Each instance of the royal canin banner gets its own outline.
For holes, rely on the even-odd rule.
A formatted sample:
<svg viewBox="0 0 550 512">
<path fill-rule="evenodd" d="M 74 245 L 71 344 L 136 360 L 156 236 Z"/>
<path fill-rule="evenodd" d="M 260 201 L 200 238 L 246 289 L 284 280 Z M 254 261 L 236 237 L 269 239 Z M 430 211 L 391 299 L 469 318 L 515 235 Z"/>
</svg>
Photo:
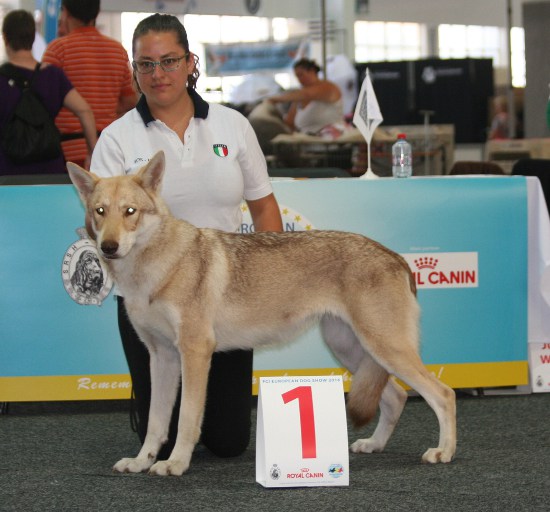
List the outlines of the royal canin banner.
<svg viewBox="0 0 550 512">
<path fill-rule="evenodd" d="M 477 252 L 436 252 L 432 253 L 423 253 L 403 254 L 411 269 L 415 278 L 416 285 L 418 289 L 429 289 L 433 288 L 437 289 L 448 288 L 474 288 L 478 287 L 479 281 L 478 256 Z"/>
</svg>

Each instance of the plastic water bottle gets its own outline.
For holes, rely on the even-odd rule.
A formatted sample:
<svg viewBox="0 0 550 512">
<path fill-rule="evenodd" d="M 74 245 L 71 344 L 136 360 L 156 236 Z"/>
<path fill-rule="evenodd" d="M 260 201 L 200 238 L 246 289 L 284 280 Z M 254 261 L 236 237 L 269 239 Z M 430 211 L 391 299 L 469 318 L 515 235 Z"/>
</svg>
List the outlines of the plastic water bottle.
<svg viewBox="0 0 550 512">
<path fill-rule="evenodd" d="M 407 142 L 405 133 L 399 133 L 397 142 L 392 147 L 392 173 L 394 177 L 401 178 L 406 178 L 412 176 L 412 146 Z"/>
</svg>

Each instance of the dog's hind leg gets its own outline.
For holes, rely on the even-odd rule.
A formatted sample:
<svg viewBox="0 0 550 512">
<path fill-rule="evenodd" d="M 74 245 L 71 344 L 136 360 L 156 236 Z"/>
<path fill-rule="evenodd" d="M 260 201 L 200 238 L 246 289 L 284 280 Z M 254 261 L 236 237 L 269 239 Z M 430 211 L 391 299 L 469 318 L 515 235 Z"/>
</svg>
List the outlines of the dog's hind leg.
<svg viewBox="0 0 550 512">
<path fill-rule="evenodd" d="M 454 391 L 439 380 L 426 369 L 418 353 L 418 344 L 419 332 L 418 328 L 419 308 L 413 296 L 401 293 L 397 296 L 398 289 L 395 295 L 389 295 L 383 302 L 378 295 L 377 301 L 369 304 L 361 304 L 356 301 L 353 313 L 353 327 L 364 347 L 370 354 L 372 358 L 390 374 L 394 375 L 406 383 L 423 397 L 436 414 L 440 430 L 438 447 L 427 449 L 422 458 L 423 463 L 451 462 L 456 450 L 456 407 Z M 362 311 L 369 311 L 368 317 L 364 315 Z M 387 311 L 393 311 L 389 319 Z"/>
<path fill-rule="evenodd" d="M 456 407 L 454 391 L 446 385 L 440 381 L 425 368 L 416 350 L 416 344 L 407 342 L 405 337 L 395 336 L 399 333 L 394 332 L 389 338 L 386 333 L 385 338 L 372 345 L 371 354 L 382 367 L 389 373 L 396 376 L 418 392 L 426 401 L 436 414 L 440 430 L 438 447 L 427 449 L 421 460 L 428 463 L 451 462 L 456 450 Z M 399 344 L 392 340 L 404 340 Z"/>
<path fill-rule="evenodd" d="M 164 476 L 168 475 L 181 476 L 189 467 L 193 450 L 200 437 L 201 427 L 205 404 L 209 371 L 214 345 L 209 336 L 206 340 L 188 336 L 187 343 L 181 344 L 183 353 L 181 358 L 182 392 L 179 416 L 178 431 L 174 447 L 168 460 L 156 462 L 150 469 L 150 473 Z"/>
<path fill-rule="evenodd" d="M 366 425 L 375 417 L 381 398 L 383 391 L 387 384 L 389 376 L 387 371 L 382 367 L 369 355 L 365 354 L 357 370 L 353 375 L 350 392 L 348 394 L 347 407 L 350 418 L 354 426 L 358 427 Z"/>
<path fill-rule="evenodd" d="M 356 441 L 351 447 L 351 451 L 369 453 L 382 451 L 386 445 L 398 421 L 404 407 L 407 397 L 406 392 L 392 379 L 388 379 L 388 373 L 366 353 L 354 332 L 348 324 L 339 318 L 326 314 L 321 321 L 321 327 L 324 339 L 331 348 L 334 354 L 346 368 L 354 374 L 352 384 L 347 403 L 350 416 L 356 426 L 366 425 L 375 415 L 378 405 L 380 405 L 380 417 L 374 433 L 371 438 Z"/>
<path fill-rule="evenodd" d="M 437 448 L 429 448 L 422 457 L 422 462 L 429 463 L 450 462 L 453 458 L 456 451 L 456 401 L 454 391 L 427 371 L 417 354 L 411 354 L 411 359 L 406 366 L 400 361 L 398 365 L 393 362 L 394 374 L 414 389 L 421 395 L 436 414 L 440 427 L 439 442 Z"/>
<path fill-rule="evenodd" d="M 407 398 L 407 394 L 405 390 L 391 378 L 389 378 L 382 394 L 380 402 L 380 416 L 377 425 L 373 434 L 370 438 L 357 440 L 350 447 L 351 451 L 357 453 L 366 453 L 381 452 L 385 447 L 394 430 L 404 408 Z"/>
<path fill-rule="evenodd" d="M 116 463 L 113 469 L 119 472 L 140 472 L 148 470 L 155 463 L 158 452 L 167 439 L 170 420 L 177 393 L 180 376 L 180 358 L 176 350 L 171 346 L 159 344 L 150 350 L 151 397 L 147 433 L 142 447 L 136 458 L 125 458 Z M 146 339 L 142 333 L 142 339 Z"/>
</svg>

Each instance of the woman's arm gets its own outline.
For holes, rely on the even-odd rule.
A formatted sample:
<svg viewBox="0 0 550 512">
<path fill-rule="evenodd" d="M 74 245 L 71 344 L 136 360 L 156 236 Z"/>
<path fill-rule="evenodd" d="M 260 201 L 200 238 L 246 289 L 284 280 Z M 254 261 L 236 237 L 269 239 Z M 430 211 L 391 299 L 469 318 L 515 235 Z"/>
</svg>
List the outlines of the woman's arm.
<svg viewBox="0 0 550 512">
<path fill-rule="evenodd" d="M 297 106 L 295 102 L 293 102 L 290 107 L 284 118 L 284 121 L 287 126 L 289 126 L 292 130 L 296 130 L 295 123 L 295 119 L 297 110 Z"/>
<path fill-rule="evenodd" d="M 78 92 L 74 87 L 64 98 L 63 106 L 67 108 L 77 116 L 80 122 L 88 148 L 87 167 L 89 169 L 90 158 L 97 141 L 97 133 L 94 115 L 89 105 L 83 97 Z"/>
<path fill-rule="evenodd" d="M 298 89 L 285 92 L 271 97 L 269 100 L 274 103 L 289 102 L 307 102 L 315 100 L 317 101 L 336 102 L 341 98 L 341 91 L 334 83 L 324 80 L 311 85 Z"/>
<path fill-rule="evenodd" d="M 247 202 L 251 215 L 254 226 L 256 231 L 272 231 L 283 232 L 283 225 L 278 204 L 273 193 L 257 200 L 248 200 Z"/>
</svg>

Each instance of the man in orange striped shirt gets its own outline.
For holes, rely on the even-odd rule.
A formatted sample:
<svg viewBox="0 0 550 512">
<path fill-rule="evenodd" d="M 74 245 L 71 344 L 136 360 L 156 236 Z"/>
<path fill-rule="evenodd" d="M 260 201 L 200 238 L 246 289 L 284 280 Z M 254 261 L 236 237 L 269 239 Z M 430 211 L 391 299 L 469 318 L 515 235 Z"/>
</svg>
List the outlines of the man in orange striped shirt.
<svg viewBox="0 0 550 512">
<path fill-rule="evenodd" d="M 60 20 L 67 28 L 68 34 L 53 41 L 49 44 L 43 56 L 42 61 L 61 67 L 74 86 L 90 105 L 95 117 L 97 130 L 100 131 L 122 114 L 134 107 L 137 99 L 132 83 L 132 76 L 127 54 L 123 46 L 117 41 L 101 34 L 94 25 L 99 12 L 101 0 L 62 0 Z M 63 143 L 63 150 L 67 161 L 71 161 L 85 167 L 89 162 L 85 140 L 77 135 L 81 132 L 81 126 L 76 117 L 66 109 L 62 109 L 56 119 L 56 123 L 62 134 L 74 138 Z"/>
</svg>

